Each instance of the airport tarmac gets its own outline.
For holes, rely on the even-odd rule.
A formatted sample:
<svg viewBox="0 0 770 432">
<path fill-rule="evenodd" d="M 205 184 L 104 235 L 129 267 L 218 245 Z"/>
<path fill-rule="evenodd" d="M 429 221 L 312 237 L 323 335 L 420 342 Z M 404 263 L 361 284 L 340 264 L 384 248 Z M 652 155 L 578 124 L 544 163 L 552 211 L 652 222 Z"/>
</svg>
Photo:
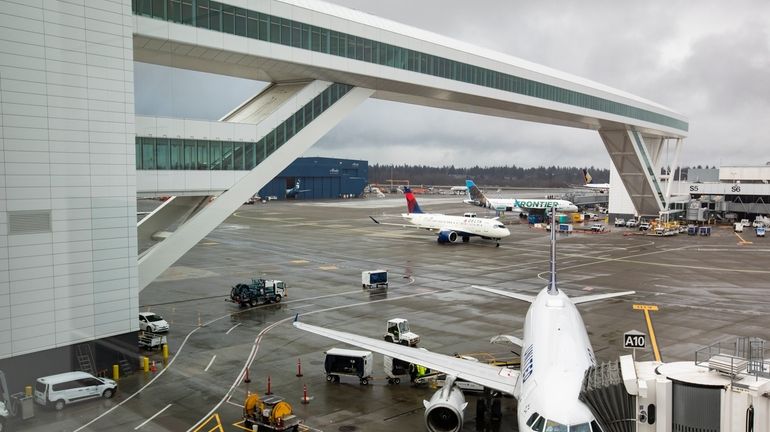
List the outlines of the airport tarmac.
<svg viewBox="0 0 770 432">
<path fill-rule="evenodd" d="M 158 372 L 138 373 L 123 379 L 114 399 L 85 402 L 54 412 L 36 407 L 36 418 L 19 425 L 19 430 L 48 431 L 70 430 L 209 431 L 219 422 L 225 431 L 237 431 L 246 392 L 265 393 L 269 376 L 273 393 L 285 397 L 310 431 L 424 431 L 422 402 L 436 390 L 408 384 L 388 385 L 382 370 L 382 356 L 375 355 L 374 381 L 365 387 L 350 377 L 339 383 L 326 383 L 323 367 L 324 350 L 344 345 L 292 328 L 295 313 L 305 322 L 377 338 L 382 337 L 388 318 L 407 318 L 421 338 L 420 346 L 441 353 L 473 354 L 483 359 L 510 359 L 510 346 L 488 344 L 489 338 L 502 333 L 520 336 L 527 304 L 470 289 L 472 283 L 534 294 L 544 286 L 548 267 L 548 233 L 519 223 L 511 224 L 511 234 L 497 249 L 493 242 L 472 238 L 469 244 L 438 245 L 430 232 L 373 224 L 368 215 L 397 215 L 403 211 L 387 198 L 328 202 L 272 202 L 243 207 L 140 294 L 140 310 L 159 312 L 172 324 L 168 338 L 172 360 L 164 366 L 158 353 L 149 354 L 159 363 Z M 695 349 L 717 341 L 729 341 L 740 335 L 770 339 L 770 272 L 765 264 L 770 250 L 770 239 L 751 238 L 752 230 L 738 237 L 727 227 L 717 227 L 711 237 L 655 237 L 634 235 L 637 231 L 611 228 L 611 233 L 558 235 L 558 285 L 571 296 L 636 289 L 635 295 L 579 306 L 599 362 L 617 359 L 618 355 L 630 353 L 621 346 L 623 332 L 634 329 L 648 332 L 642 312 L 632 310 L 632 304 L 655 304 L 661 308 L 651 316 L 663 361 L 693 360 Z M 289 295 L 280 304 L 244 309 L 225 301 L 232 285 L 255 277 L 287 281 Z M 389 270 L 391 284 L 387 292 L 361 290 L 360 272 L 380 268 Z M 458 214 L 475 209 L 446 198 L 418 197 L 424 210 Z M 515 430 L 515 400 L 506 398 L 500 431 Z M 469 396 L 464 431 L 474 431 L 475 397 Z M 652 349 L 637 351 L 637 360 L 652 360 Z M 301 404 L 305 384 L 311 403 Z M 297 377 L 297 360 L 301 361 L 303 377 Z M 250 383 L 244 383 L 243 374 L 248 367 Z"/>
</svg>

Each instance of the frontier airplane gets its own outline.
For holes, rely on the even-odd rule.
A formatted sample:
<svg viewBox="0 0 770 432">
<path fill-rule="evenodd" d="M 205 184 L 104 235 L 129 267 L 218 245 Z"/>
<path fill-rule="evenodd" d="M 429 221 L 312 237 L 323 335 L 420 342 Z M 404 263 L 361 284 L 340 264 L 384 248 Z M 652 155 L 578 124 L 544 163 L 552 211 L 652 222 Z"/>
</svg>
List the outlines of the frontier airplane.
<svg viewBox="0 0 770 432">
<path fill-rule="evenodd" d="M 468 179 L 466 182 L 468 193 L 465 203 L 487 208 L 492 209 L 499 213 L 507 211 L 520 212 L 529 212 L 533 210 L 545 210 L 554 209 L 565 212 L 578 212 L 577 206 L 571 202 L 566 200 L 548 199 L 528 199 L 506 198 L 494 199 L 496 198 L 487 198 L 476 185 L 473 181 Z"/>
<path fill-rule="evenodd" d="M 555 266 L 555 229 L 551 229 L 550 282 L 535 296 L 489 288 L 475 287 L 483 290 L 530 303 L 524 323 L 523 340 L 512 336 L 499 336 L 493 339 L 504 338 L 522 348 L 522 366 L 520 371 L 395 344 L 389 342 L 302 323 L 295 319 L 294 326 L 300 329 L 445 373 L 448 377 L 445 386 L 424 402 L 426 427 L 429 432 L 458 432 L 463 428 L 465 400 L 461 389 L 455 385 L 457 378 L 482 385 L 488 390 L 485 397 L 479 399 L 476 412 L 486 416 L 500 409 L 500 401 L 491 397 L 492 390 L 518 399 L 518 430 L 522 432 L 603 432 L 586 404 L 578 398 L 586 370 L 597 363 L 583 321 L 575 305 L 635 293 L 630 291 L 571 298 L 557 288 Z M 555 210 L 552 218 L 555 225 Z"/>
<path fill-rule="evenodd" d="M 404 193 L 407 203 L 408 213 L 400 215 L 412 225 L 387 223 L 381 222 L 370 216 L 375 223 L 386 225 L 392 225 L 405 227 L 426 229 L 438 233 L 437 242 L 442 244 L 455 242 L 461 237 L 463 242 L 468 242 L 471 236 L 476 236 L 486 239 L 495 240 L 499 248 L 499 240 L 510 235 L 510 231 L 496 218 L 488 218 L 457 216 L 434 213 L 423 213 L 414 195 L 409 188 L 405 186 Z"/>
</svg>

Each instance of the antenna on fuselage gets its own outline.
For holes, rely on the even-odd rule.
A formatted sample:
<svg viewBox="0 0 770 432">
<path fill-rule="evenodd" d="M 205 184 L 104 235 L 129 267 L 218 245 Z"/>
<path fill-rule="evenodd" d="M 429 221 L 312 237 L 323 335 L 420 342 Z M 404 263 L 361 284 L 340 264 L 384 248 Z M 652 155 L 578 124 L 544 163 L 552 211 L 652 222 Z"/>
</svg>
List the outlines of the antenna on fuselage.
<svg viewBox="0 0 770 432">
<path fill-rule="evenodd" d="M 550 238 L 550 277 L 547 291 L 549 295 L 558 295 L 558 289 L 556 285 L 556 250 L 555 246 L 556 240 L 556 207 L 551 207 L 551 218 L 550 225 L 551 223 Z"/>
</svg>

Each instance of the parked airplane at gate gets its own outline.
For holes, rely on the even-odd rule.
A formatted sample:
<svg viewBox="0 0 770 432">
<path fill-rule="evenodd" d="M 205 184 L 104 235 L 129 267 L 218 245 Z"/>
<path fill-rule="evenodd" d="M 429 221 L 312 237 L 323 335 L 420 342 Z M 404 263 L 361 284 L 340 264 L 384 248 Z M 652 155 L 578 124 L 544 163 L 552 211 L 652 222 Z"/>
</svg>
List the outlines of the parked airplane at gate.
<svg viewBox="0 0 770 432">
<path fill-rule="evenodd" d="M 592 183 L 592 177 L 586 168 L 582 170 L 583 174 L 584 182 L 583 188 L 584 187 L 597 190 L 601 193 L 609 192 L 610 187 L 609 183 Z"/>
<path fill-rule="evenodd" d="M 300 179 L 297 179 L 293 188 L 290 188 L 286 190 L 286 198 L 290 198 L 288 199 L 295 198 L 300 193 L 308 192 L 312 190 L 310 189 L 300 189 Z"/>
<path fill-rule="evenodd" d="M 381 222 L 370 216 L 375 223 L 386 225 L 391 225 L 426 229 L 437 233 L 437 243 L 455 243 L 460 237 L 463 242 L 468 242 L 471 236 L 475 236 L 496 241 L 499 248 L 499 240 L 510 235 L 510 231 L 496 218 L 469 217 L 448 215 L 433 213 L 424 213 L 419 206 L 415 197 L 409 188 L 405 186 L 404 193 L 407 203 L 408 213 L 400 215 L 412 225 L 387 223 Z"/>
<path fill-rule="evenodd" d="M 476 185 L 472 180 L 468 179 L 466 183 L 468 191 L 467 197 L 464 203 L 492 209 L 498 212 L 510 211 L 517 212 L 529 212 L 533 210 L 547 210 L 555 208 L 557 211 L 570 212 L 578 212 L 577 206 L 571 202 L 566 200 L 548 199 L 543 199 L 491 198 L 487 198 Z"/>
<path fill-rule="evenodd" d="M 603 432 L 587 405 L 578 399 L 586 370 L 597 363 L 582 318 L 574 305 L 635 293 L 631 291 L 570 298 L 557 288 L 555 266 L 555 229 L 551 229 L 551 276 L 548 285 L 535 296 L 482 287 L 475 288 L 531 303 L 524 323 L 523 340 L 512 336 L 497 336 L 492 340 L 504 339 L 522 347 L 522 366 L 520 371 L 399 345 L 379 340 L 302 323 L 295 319 L 294 326 L 300 329 L 448 374 L 446 385 L 424 403 L 426 428 L 431 432 L 458 432 L 463 428 L 464 410 L 467 404 L 460 388 L 454 385 L 455 380 L 461 379 L 482 385 L 487 388 L 517 398 L 519 431 L 524 432 L 556 431 L 561 432 Z M 489 415 L 500 407 L 500 402 L 488 396 L 478 400 L 477 413 Z"/>
</svg>

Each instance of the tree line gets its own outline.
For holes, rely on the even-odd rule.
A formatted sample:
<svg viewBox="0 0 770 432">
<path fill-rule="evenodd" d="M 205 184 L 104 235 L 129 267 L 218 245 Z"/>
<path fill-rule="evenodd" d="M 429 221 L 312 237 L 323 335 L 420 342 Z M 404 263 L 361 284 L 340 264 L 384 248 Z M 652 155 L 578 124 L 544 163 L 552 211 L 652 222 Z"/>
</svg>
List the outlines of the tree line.
<svg viewBox="0 0 770 432">
<path fill-rule="evenodd" d="M 515 166 L 479 167 L 459 167 L 451 166 L 434 167 L 423 165 L 408 165 L 374 164 L 369 166 L 369 184 L 388 184 L 390 179 L 401 181 L 407 180 L 411 185 L 463 185 L 466 179 L 473 179 L 477 184 L 487 187 L 491 186 L 508 187 L 568 187 L 583 184 L 583 168 L 577 167 L 547 166 L 531 167 L 527 168 Z M 586 168 L 595 183 L 609 183 L 609 169 L 593 167 Z M 687 180 L 688 167 L 676 168 L 673 174 L 675 179 Z M 709 168 L 699 165 L 692 168 Z"/>
<path fill-rule="evenodd" d="M 402 165 L 374 164 L 369 166 L 369 183 L 386 184 L 390 179 L 399 180 L 408 180 L 411 185 L 463 185 L 466 179 L 473 179 L 477 184 L 485 186 L 530 187 L 565 187 L 583 184 L 582 168 L 554 166 L 544 166 L 527 168 L 515 166 L 483 167 L 476 166 L 467 168 L 451 166 L 435 167 L 420 165 Z M 593 167 L 587 168 L 595 183 L 609 182 L 609 170 Z"/>
</svg>

